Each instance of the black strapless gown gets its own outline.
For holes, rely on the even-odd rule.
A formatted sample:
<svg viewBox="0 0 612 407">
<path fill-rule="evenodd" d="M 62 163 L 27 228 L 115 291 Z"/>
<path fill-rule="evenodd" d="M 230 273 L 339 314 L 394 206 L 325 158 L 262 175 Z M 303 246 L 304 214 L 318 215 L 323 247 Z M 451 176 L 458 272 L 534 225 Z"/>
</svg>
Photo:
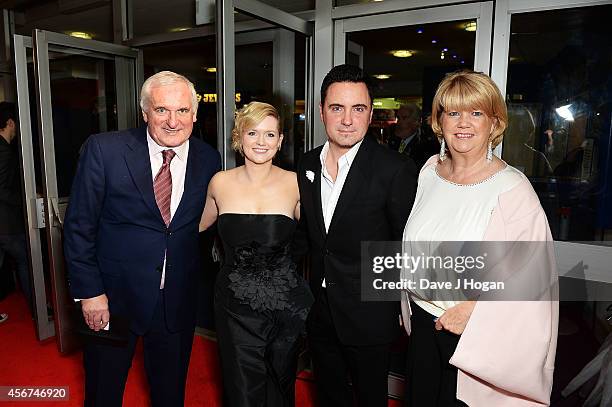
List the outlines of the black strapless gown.
<svg viewBox="0 0 612 407">
<path fill-rule="evenodd" d="M 313 297 L 305 281 L 296 272 L 296 266 L 291 257 L 290 247 L 296 227 L 296 221 L 284 215 L 226 214 L 218 216 L 218 229 L 223 245 L 225 259 L 215 285 L 215 316 L 224 386 L 224 400 L 229 407 L 260 407 L 294 406 L 294 395 L 298 340 L 304 329 L 305 322 Z"/>
</svg>

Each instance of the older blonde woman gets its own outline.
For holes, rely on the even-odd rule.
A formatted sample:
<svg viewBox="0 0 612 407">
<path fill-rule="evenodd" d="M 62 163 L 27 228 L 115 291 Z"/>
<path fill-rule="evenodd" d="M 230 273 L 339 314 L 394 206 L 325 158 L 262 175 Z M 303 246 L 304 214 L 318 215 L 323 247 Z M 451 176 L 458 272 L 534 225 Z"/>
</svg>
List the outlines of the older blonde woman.
<svg viewBox="0 0 612 407">
<path fill-rule="evenodd" d="M 283 137 L 280 126 L 280 118 L 274 106 L 259 102 L 252 102 L 237 111 L 231 145 L 245 157 L 245 165 L 218 173 L 211 179 L 200 229 L 205 229 L 217 220 L 225 258 L 215 286 L 215 314 L 226 405 L 239 407 L 258 406 L 293 406 L 298 340 L 312 301 L 312 296 L 304 280 L 297 273 L 290 251 L 290 247 L 299 217 L 299 195 L 296 174 L 281 169 L 271 164 L 275 154 L 280 150 Z"/>
<path fill-rule="evenodd" d="M 412 406 L 503 406 L 541 406 L 549 403 L 556 346 L 558 303 L 551 301 L 461 301 L 428 297 L 416 291 L 403 294 L 402 307 L 404 325 L 411 336 L 407 368 L 408 384 L 408 403 Z M 504 100 L 495 84 L 485 74 L 468 71 L 449 74 L 440 84 L 433 101 L 432 114 L 432 128 L 441 143 L 440 154 L 429 159 L 420 172 L 416 199 L 404 231 L 405 246 L 413 242 L 470 241 L 549 241 L 551 237 L 546 217 L 537 197 L 526 176 L 493 155 L 493 149 L 501 142 L 507 122 L 507 113 Z"/>
</svg>

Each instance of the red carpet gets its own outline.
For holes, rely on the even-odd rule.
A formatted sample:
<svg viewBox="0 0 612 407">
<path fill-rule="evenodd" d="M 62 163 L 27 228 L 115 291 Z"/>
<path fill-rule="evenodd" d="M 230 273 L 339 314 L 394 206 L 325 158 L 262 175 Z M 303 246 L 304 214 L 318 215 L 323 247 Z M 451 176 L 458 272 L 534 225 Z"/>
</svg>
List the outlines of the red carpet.
<svg viewBox="0 0 612 407">
<path fill-rule="evenodd" d="M 9 313 L 9 320 L 0 325 L 0 386 L 69 386 L 70 400 L 61 402 L 0 402 L 1 407 L 50 406 L 82 406 L 83 398 L 83 375 L 81 353 L 65 356 L 59 353 L 53 339 L 41 344 L 35 337 L 34 323 L 27 314 L 25 302 L 20 294 L 13 293 L 0 303 L 0 312 Z M 186 406 L 221 407 L 221 392 L 216 343 L 207 339 L 195 336 L 187 384 Z M 124 407 L 148 406 L 148 392 L 143 363 L 142 348 L 138 347 L 129 376 L 124 397 Z M 310 381 L 298 379 L 296 383 L 296 407 L 314 407 L 314 385 Z M 400 402 L 390 401 L 389 406 L 400 407 Z"/>
</svg>

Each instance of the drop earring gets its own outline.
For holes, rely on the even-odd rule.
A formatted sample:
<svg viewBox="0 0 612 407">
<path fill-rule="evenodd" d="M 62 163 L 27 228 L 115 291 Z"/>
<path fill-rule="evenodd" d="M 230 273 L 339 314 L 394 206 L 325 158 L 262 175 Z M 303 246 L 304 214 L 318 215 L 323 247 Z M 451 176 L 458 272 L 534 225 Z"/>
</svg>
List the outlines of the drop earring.
<svg viewBox="0 0 612 407">
<path fill-rule="evenodd" d="M 491 162 L 493 158 L 493 152 L 492 143 L 493 142 L 489 141 L 487 150 L 486 159 L 489 162 Z"/>
<path fill-rule="evenodd" d="M 446 145 L 445 140 L 443 137 L 440 143 L 441 147 L 440 148 L 439 159 L 440 161 L 444 161 L 446 158 Z"/>
</svg>

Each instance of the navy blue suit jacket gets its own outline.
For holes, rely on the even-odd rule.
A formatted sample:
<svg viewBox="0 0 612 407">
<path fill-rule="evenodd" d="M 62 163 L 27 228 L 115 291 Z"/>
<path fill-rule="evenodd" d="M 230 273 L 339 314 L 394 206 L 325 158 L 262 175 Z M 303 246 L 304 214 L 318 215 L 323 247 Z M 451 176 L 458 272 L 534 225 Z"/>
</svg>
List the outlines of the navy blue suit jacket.
<svg viewBox="0 0 612 407">
<path fill-rule="evenodd" d="M 192 327 L 195 322 L 197 275 L 201 270 L 198 240 L 198 224 L 203 210 L 209 180 L 221 167 L 220 157 L 217 151 L 202 141 L 191 137 L 186 170 L 184 193 L 170 224 L 166 227 L 156 203 L 154 195 L 150 160 L 146 137 L 146 127 L 124 131 L 92 135 L 83 146 L 64 223 L 64 249 L 72 298 L 89 298 L 103 294 L 108 295 L 110 314 L 120 315 L 130 318 L 130 329 L 137 334 L 145 334 L 151 322 L 160 291 L 163 262 L 166 253 L 165 297 L 166 319 L 169 330 L 176 331 Z"/>
</svg>

